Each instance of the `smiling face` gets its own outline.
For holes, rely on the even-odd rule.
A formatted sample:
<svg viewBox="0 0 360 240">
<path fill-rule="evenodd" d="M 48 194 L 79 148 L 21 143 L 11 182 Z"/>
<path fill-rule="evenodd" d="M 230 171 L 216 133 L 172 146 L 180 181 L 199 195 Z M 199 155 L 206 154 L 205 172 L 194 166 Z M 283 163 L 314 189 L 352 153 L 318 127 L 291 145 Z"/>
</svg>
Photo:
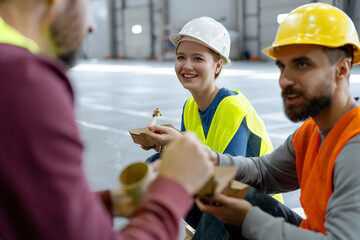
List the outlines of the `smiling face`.
<svg viewBox="0 0 360 240">
<path fill-rule="evenodd" d="M 176 52 L 175 71 L 179 80 L 185 89 L 187 89 L 193 94 L 200 94 L 205 91 L 214 87 L 215 85 L 215 74 L 219 72 L 223 63 L 221 59 L 216 60 L 213 51 L 201 44 L 196 42 L 190 41 L 184 41 L 179 44 Z"/>
<path fill-rule="evenodd" d="M 336 64 L 331 64 L 328 57 L 324 51 L 323 47 L 315 45 L 289 45 L 281 47 L 276 51 L 275 50 L 276 63 L 280 70 L 280 74 L 279 83 L 282 90 L 282 95 L 285 113 L 289 119 L 295 122 L 304 120 L 310 117 L 315 117 L 323 110 L 332 104 L 335 85 L 335 74 Z"/>
</svg>

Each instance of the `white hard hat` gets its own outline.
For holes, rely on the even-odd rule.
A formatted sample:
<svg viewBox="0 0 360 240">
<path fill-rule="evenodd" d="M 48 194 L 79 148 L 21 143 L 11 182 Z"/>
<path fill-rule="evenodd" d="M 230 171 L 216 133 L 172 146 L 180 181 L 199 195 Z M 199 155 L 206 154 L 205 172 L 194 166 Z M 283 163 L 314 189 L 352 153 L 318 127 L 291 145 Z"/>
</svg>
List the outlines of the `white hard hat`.
<svg viewBox="0 0 360 240">
<path fill-rule="evenodd" d="M 199 42 L 208 47 L 219 54 L 223 60 L 223 65 L 227 65 L 231 62 L 229 58 L 231 40 L 228 32 L 226 28 L 220 23 L 209 17 L 201 17 L 192 20 L 185 24 L 179 33 L 175 34 L 171 34 L 169 38 L 176 48 L 183 38 L 187 40 L 194 38 L 195 42 Z"/>
</svg>

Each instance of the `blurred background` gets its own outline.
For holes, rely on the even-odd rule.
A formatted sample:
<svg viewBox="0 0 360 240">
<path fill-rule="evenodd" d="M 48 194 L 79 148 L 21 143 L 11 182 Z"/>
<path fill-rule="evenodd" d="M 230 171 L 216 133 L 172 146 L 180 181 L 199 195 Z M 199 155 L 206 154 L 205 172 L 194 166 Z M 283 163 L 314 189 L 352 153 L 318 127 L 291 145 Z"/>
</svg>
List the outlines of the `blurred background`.
<svg viewBox="0 0 360 240">
<path fill-rule="evenodd" d="M 326 0 L 320 1 L 310 0 L 206 0 L 91 0 L 91 18 L 95 31 L 86 40 L 83 51 L 83 58 L 138 59 L 145 60 L 174 60 L 174 47 L 168 39 L 169 34 L 178 32 L 185 23 L 194 18 L 204 16 L 209 16 L 223 24 L 229 31 L 232 41 L 230 56 L 231 60 L 266 60 L 261 53 L 261 49 L 271 44 L 274 39 L 279 23 L 291 10 L 303 4 L 317 2 L 328 3 L 345 11 L 352 18 L 358 30 L 360 26 L 360 0 Z"/>
</svg>

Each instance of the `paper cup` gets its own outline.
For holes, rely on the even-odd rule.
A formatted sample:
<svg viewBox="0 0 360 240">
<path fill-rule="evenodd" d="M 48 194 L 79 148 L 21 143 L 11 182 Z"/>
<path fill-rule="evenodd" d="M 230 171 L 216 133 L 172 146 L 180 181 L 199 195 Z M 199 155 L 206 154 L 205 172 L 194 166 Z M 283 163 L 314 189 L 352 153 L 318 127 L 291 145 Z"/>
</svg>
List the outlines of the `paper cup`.
<svg viewBox="0 0 360 240">
<path fill-rule="evenodd" d="M 146 192 L 149 185 L 155 177 L 155 173 L 154 173 L 149 165 L 143 162 L 137 162 L 130 165 L 124 169 L 121 173 L 119 177 L 119 181 L 121 186 L 123 190 L 129 194 L 137 203 L 141 201 Z"/>
</svg>

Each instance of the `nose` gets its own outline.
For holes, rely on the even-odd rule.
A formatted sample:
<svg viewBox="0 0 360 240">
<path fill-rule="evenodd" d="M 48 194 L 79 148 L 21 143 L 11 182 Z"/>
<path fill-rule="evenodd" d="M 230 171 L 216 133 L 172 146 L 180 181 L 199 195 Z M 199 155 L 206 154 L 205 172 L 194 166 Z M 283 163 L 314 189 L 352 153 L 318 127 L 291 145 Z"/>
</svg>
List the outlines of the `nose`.
<svg viewBox="0 0 360 240">
<path fill-rule="evenodd" d="M 284 89 L 289 86 L 293 86 L 295 84 L 295 80 L 294 82 L 293 77 L 291 77 L 289 73 L 287 73 L 284 69 L 283 71 L 280 75 L 279 80 L 279 84 L 282 90 L 283 89 Z"/>
<path fill-rule="evenodd" d="M 187 59 L 184 61 L 183 68 L 184 70 L 188 70 L 193 68 L 192 64 L 190 60 L 191 59 Z"/>
</svg>

